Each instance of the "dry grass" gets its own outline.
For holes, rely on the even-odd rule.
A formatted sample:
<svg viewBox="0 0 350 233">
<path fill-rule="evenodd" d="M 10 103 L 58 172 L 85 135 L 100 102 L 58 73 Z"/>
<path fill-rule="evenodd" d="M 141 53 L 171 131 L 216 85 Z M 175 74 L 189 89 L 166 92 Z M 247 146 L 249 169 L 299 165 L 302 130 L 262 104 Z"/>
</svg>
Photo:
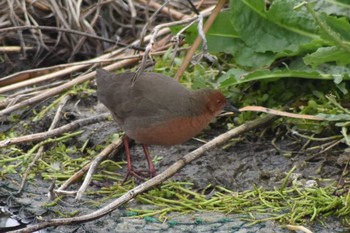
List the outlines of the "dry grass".
<svg viewBox="0 0 350 233">
<path fill-rule="evenodd" d="M 0 2 L 0 30 L 12 27 L 29 26 L 54 27 L 56 29 L 44 30 L 30 29 L 20 30 L 16 29 L 0 32 L 0 51 L 8 51 L 2 56 L 3 64 L 0 68 L 2 76 L 22 70 L 80 61 L 95 57 L 107 51 L 111 51 L 117 48 L 115 44 L 105 42 L 97 39 L 71 33 L 73 31 L 86 33 L 93 36 L 99 36 L 127 44 L 140 37 L 142 30 L 146 23 L 149 25 L 144 32 L 148 34 L 154 25 L 179 19 L 182 15 L 181 10 L 185 14 L 191 14 L 190 7 L 182 1 L 171 1 L 167 7 L 172 8 L 172 13 L 164 9 L 154 17 L 153 23 L 149 23 L 151 17 L 160 5 L 155 1 L 148 2 L 143 0 L 135 1 L 121 1 L 101 0 L 97 1 L 87 0 L 80 1 L 76 0 L 62 0 L 58 1 L 48 0 L 5 0 Z"/>
</svg>

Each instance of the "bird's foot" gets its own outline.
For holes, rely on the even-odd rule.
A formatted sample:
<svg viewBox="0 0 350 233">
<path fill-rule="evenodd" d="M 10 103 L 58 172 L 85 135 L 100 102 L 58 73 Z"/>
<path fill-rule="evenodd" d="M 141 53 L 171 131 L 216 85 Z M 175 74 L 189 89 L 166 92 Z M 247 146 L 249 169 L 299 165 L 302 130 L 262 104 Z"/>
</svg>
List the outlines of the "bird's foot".
<svg viewBox="0 0 350 233">
<path fill-rule="evenodd" d="M 132 168 L 133 169 L 128 169 L 126 176 L 124 178 L 122 183 L 125 183 L 130 177 L 134 177 L 138 180 L 144 181 L 147 177 L 151 178 L 157 175 L 155 170 L 151 171 L 152 170 L 136 170 Z"/>
</svg>

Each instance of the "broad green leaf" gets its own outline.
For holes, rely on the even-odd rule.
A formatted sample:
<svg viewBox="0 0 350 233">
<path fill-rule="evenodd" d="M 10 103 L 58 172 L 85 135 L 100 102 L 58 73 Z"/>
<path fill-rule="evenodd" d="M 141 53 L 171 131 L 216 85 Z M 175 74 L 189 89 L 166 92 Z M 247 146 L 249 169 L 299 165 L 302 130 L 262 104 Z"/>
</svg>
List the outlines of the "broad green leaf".
<svg viewBox="0 0 350 233">
<path fill-rule="evenodd" d="M 231 21 L 234 27 L 246 45 L 255 51 L 260 53 L 271 52 L 277 53 L 285 51 L 297 51 L 301 44 L 309 43 L 311 40 L 319 38 L 317 34 L 317 28 L 312 18 L 305 9 L 293 10 L 294 6 L 300 1 L 294 0 L 275 0 L 271 5 L 269 10 L 265 10 L 264 1 L 252 0 L 231 0 L 231 8 L 232 14 Z"/>
<path fill-rule="evenodd" d="M 340 66 L 332 64 L 323 64 L 319 66 L 318 65 L 317 70 L 320 72 L 329 74 L 333 76 L 333 78 L 338 79 L 335 77 L 339 76 L 343 77 L 345 81 L 346 80 L 349 80 L 350 68 L 347 66 Z"/>
<path fill-rule="evenodd" d="M 276 54 L 272 52 L 267 52 L 263 53 L 261 52 L 257 52 L 253 49 L 244 44 L 244 42 L 240 40 L 241 41 L 236 41 L 235 46 L 232 47 L 233 50 L 232 53 L 234 57 L 236 63 L 242 66 L 247 67 L 256 68 L 260 68 L 264 66 L 269 65 L 276 59 Z"/>
<path fill-rule="evenodd" d="M 208 47 L 209 52 L 215 53 L 222 52 L 229 54 L 233 54 L 232 53 L 234 49 L 240 41 L 239 36 L 230 22 L 230 11 L 224 11 L 219 14 L 210 28 L 206 36 Z"/>
<path fill-rule="evenodd" d="M 237 42 L 240 42 L 239 36 L 230 22 L 230 11 L 222 11 L 216 18 L 206 35 L 207 43 L 209 52 L 214 53 L 225 52 L 223 53 L 232 54 L 233 47 L 237 46 Z M 198 34 L 197 29 L 197 23 L 188 28 L 185 33 L 186 37 L 186 41 L 191 44 L 196 38 Z M 176 26 L 171 28 L 173 34 L 177 33 L 182 27 Z"/>
<path fill-rule="evenodd" d="M 344 16 L 350 17 L 350 1 L 348 0 L 315 0 L 315 7 L 314 7 L 317 12 L 324 12 L 329 15 L 333 15 Z"/>
<path fill-rule="evenodd" d="M 285 51 L 281 52 L 276 55 L 276 58 L 287 57 L 293 57 L 306 55 L 315 52 L 318 48 L 329 45 L 327 44 L 326 44 L 324 40 L 318 39 L 316 39 L 309 42 L 310 43 L 301 44 L 298 49 L 297 51 Z"/>
<path fill-rule="evenodd" d="M 334 16 L 326 15 L 324 12 L 323 14 L 322 12 L 321 17 L 331 29 L 333 31 L 336 33 L 338 33 L 342 40 L 345 40 L 350 41 L 350 26 L 349 19 L 345 17 L 341 17 L 339 18 Z"/>
<path fill-rule="evenodd" d="M 305 6 L 294 9 L 300 2 L 299 0 L 276 0 L 272 1 L 271 5 L 266 6 L 264 0 L 230 0 L 230 10 L 222 12 L 217 17 L 206 36 L 208 45 L 209 52 L 218 55 L 221 53 L 230 54 L 237 65 L 249 69 L 260 69 L 270 65 L 279 58 L 290 57 L 298 57 L 305 56 L 305 63 L 314 67 L 316 67 L 328 62 L 335 62 L 339 65 L 345 65 L 349 64 L 349 59 L 346 53 L 334 46 L 336 46 L 344 48 L 348 46 L 346 41 L 341 42 L 334 40 L 334 36 L 339 39 L 350 40 L 350 25 L 346 17 L 339 18 L 327 15 L 321 12 L 317 13 L 318 17 L 330 30 L 331 35 L 327 34 L 326 30 L 320 31 L 320 27 Z M 194 25 L 186 30 L 186 41 L 191 44 L 197 36 L 197 25 Z M 180 31 L 179 27 L 173 27 L 173 32 Z M 335 2 L 347 5 L 346 2 L 339 1 L 334 0 Z"/>
<path fill-rule="evenodd" d="M 242 69 L 236 68 L 231 69 L 218 79 L 219 84 L 221 88 L 225 87 L 244 83 L 254 81 L 268 80 L 271 81 L 283 78 L 298 78 L 313 79 L 328 80 L 332 80 L 335 82 L 339 83 L 339 80 L 336 80 L 336 78 L 344 80 L 350 80 L 349 75 L 340 73 L 331 74 L 327 73 L 323 73 L 320 71 L 312 71 L 281 69 L 271 70 L 273 71 L 267 70 L 257 70 L 252 72 L 248 72 Z"/>
<path fill-rule="evenodd" d="M 233 26 L 230 22 L 231 12 L 227 10 L 220 13 L 216 18 L 209 30 L 207 34 L 207 36 L 219 37 L 235 38 L 239 38 L 239 35 L 235 30 Z"/>
<path fill-rule="evenodd" d="M 305 56 L 304 59 L 305 64 L 310 65 L 313 67 L 317 67 L 321 64 L 329 62 L 336 62 L 338 66 L 339 65 L 346 65 L 350 64 L 350 54 L 345 51 L 341 48 L 335 47 L 337 46 L 334 46 L 330 47 L 322 47 L 320 48 L 315 52 L 311 54 Z"/>
<path fill-rule="evenodd" d="M 350 34 L 346 30 L 350 28 L 350 27 L 349 23 L 345 23 L 344 20 L 339 19 L 335 19 L 334 17 L 329 16 L 324 13 L 322 13 L 318 15 L 320 27 L 320 34 L 323 39 L 327 41 L 332 45 L 335 45 L 344 49 L 348 51 L 350 51 L 350 47 L 348 43 L 347 44 L 344 38 L 349 38 Z"/>
<path fill-rule="evenodd" d="M 224 11 L 217 17 L 207 34 L 207 40 L 209 52 L 214 53 L 218 53 L 223 52 L 227 54 L 232 54 L 236 62 L 242 66 L 257 68 L 261 67 L 267 64 L 271 64 L 275 59 L 275 54 L 270 52 L 263 53 L 257 52 L 251 48 L 246 45 L 240 38 L 230 21 L 231 15 L 231 11 Z"/>
<path fill-rule="evenodd" d="M 230 69 L 227 73 L 223 75 L 222 79 L 220 79 L 217 81 L 224 80 L 219 84 L 223 87 L 240 84 L 253 81 L 268 80 L 276 80 L 282 78 L 290 77 L 301 78 L 316 79 L 320 79 L 320 73 L 316 72 L 295 71 L 281 70 L 272 71 L 266 70 L 258 70 L 250 73 L 241 69 L 233 68 L 235 69 Z M 332 79 L 331 75 L 325 75 L 324 79 Z"/>
</svg>

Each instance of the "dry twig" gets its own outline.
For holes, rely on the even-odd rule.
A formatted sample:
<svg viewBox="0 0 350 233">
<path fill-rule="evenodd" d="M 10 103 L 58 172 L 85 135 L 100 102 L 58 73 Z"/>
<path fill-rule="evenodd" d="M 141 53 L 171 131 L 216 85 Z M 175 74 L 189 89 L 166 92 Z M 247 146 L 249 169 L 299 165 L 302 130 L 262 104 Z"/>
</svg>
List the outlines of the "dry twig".
<svg viewBox="0 0 350 233">
<path fill-rule="evenodd" d="M 180 68 L 178 69 L 176 74 L 175 77 L 176 80 L 180 80 L 183 74 L 191 60 L 196 50 L 202 41 L 201 36 L 198 36 L 194 42 L 186 55 Z M 212 24 L 219 13 L 223 7 L 226 2 L 226 0 L 220 0 L 217 4 L 204 26 L 203 31 L 205 33 L 207 33 Z"/>
<path fill-rule="evenodd" d="M 209 10 L 211 9 L 206 9 L 208 10 L 203 11 L 200 16 L 196 16 L 191 18 L 187 18 L 183 20 L 157 25 L 153 30 L 148 44 L 145 49 L 141 63 L 139 67 L 132 80 L 132 83 L 134 83 L 143 71 L 147 63 L 147 59 L 149 56 L 149 54 L 153 47 L 155 43 L 155 40 L 159 33 L 159 32 L 162 28 L 166 28 L 177 25 L 181 25 L 191 23 L 198 20 L 202 17 L 209 15 L 210 11 Z"/>
<path fill-rule="evenodd" d="M 0 111 L 0 117 L 8 114 L 14 111 L 23 107 L 29 106 L 33 104 L 44 100 L 49 97 L 53 96 L 62 92 L 74 86 L 90 79 L 95 76 L 95 71 L 87 74 L 80 76 L 64 84 L 26 100 L 23 101 Z M 89 65 L 79 65 L 77 66 L 71 67 L 58 71 L 52 73 L 38 78 L 38 82 L 46 81 L 49 79 L 59 77 L 85 68 Z M 134 58 L 118 62 L 103 68 L 107 70 L 112 70 L 124 67 L 138 61 L 138 58 Z M 89 60 L 98 63 L 102 59 L 107 59 L 112 57 L 119 56 L 124 57 L 122 53 L 126 52 L 124 48 L 117 50 L 99 57 Z M 155 36 L 161 36 L 166 34 L 170 32 L 170 28 L 162 28 L 165 26 L 159 25 L 159 30 Z M 34 83 L 34 81 L 28 83 L 22 84 L 23 82 L 16 84 L 10 88 L 13 90 Z M 211 11 L 212 7 L 206 9 L 201 12 L 202 15 L 209 15 Z M 8 87 L 0 88 L 0 92 L 5 92 L 11 89 Z M 154 35 L 150 35 L 145 38 L 145 41 L 150 41 Z M 136 45 L 139 43 L 139 39 L 130 44 Z M 190 21 L 196 18 L 197 16 L 187 19 Z"/>
<path fill-rule="evenodd" d="M 165 14 L 167 14 L 174 18 L 178 20 L 184 19 L 184 18 L 188 17 L 188 16 L 184 14 L 169 7 L 162 7 L 162 5 L 154 1 L 140 0 L 138 0 L 138 1 L 148 5 L 156 10 L 161 9 L 160 11 Z"/>
<path fill-rule="evenodd" d="M 92 177 L 97 167 L 102 161 L 106 159 L 108 155 L 109 155 L 119 148 L 122 144 L 123 140 L 119 138 L 113 142 L 100 153 L 93 161 L 90 166 L 88 173 L 87 173 L 83 183 L 79 189 L 76 195 L 76 200 L 79 201 L 86 190 L 92 179 Z"/>
<path fill-rule="evenodd" d="M 25 173 L 23 174 L 22 181 L 19 188 L 18 193 L 21 193 L 23 189 L 30 171 L 35 165 L 37 161 L 41 158 L 42 155 L 44 150 L 44 146 L 41 146 L 38 150 L 38 151 L 32 161 L 26 169 Z M 62 110 L 65 105 L 69 99 L 70 97 L 70 95 L 66 95 L 61 101 L 58 107 L 55 115 L 50 127 L 49 126 L 48 132 L 53 130 L 56 126 L 58 123 L 59 119 L 60 119 L 62 114 Z"/>
<path fill-rule="evenodd" d="M 109 113 L 104 113 L 106 114 L 102 114 L 95 116 L 83 119 L 77 120 L 61 127 L 54 129 L 50 131 L 33 134 L 4 140 L 0 142 L 0 148 L 16 144 L 19 144 L 44 140 L 48 138 L 55 137 L 69 131 L 71 131 L 76 129 L 87 125 L 92 124 L 108 119 Z"/>
<path fill-rule="evenodd" d="M 286 227 L 290 230 L 297 231 L 301 231 L 305 233 L 312 233 L 312 231 L 303 226 L 297 225 L 286 225 Z"/>
<path fill-rule="evenodd" d="M 291 113 L 278 110 L 270 109 L 265 107 L 257 106 L 246 106 L 244 107 L 239 109 L 239 111 L 251 111 L 262 112 L 275 115 L 288 117 L 293 118 L 304 119 L 322 121 L 326 119 L 316 116 L 312 115 L 300 114 Z"/>
</svg>

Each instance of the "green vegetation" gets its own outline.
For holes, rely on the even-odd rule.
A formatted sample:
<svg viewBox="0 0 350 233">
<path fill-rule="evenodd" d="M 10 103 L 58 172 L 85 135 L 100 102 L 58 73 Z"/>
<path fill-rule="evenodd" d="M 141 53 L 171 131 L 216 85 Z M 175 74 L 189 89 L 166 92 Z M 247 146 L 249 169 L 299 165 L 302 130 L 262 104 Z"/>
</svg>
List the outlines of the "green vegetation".
<svg viewBox="0 0 350 233">
<path fill-rule="evenodd" d="M 349 101 L 349 85 L 346 81 L 350 79 L 350 29 L 349 16 L 347 12 L 350 8 L 350 3 L 342 1 L 330 1 L 322 0 L 309 3 L 296 0 L 274 0 L 269 4 L 256 0 L 231 0 L 229 9 L 220 14 L 210 29 L 207 36 L 208 49 L 210 53 L 215 55 L 221 66 L 221 73 L 215 68 L 193 66 L 193 73 L 203 70 L 208 74 L 200 74 L 191 80 L 195 88 L 211 82 L 213 86 L 222 90 L 227 96 L 231 97 L 238 106 L 257 105 L 276 109 L 288 106 L 291 111 L 303 114 L 328 114 L 333 120 L 341 118 L 348 114 L 340 107 L 342 103 Z M 186 40 L 191 43 L 197 36 L 197 27 L 194 25 L 186 31 Z M 240 116 L 241 122 L 256 116 L 256 114 L 245 113 Z M 318 131 L 320 132 L 327 123 L 321 123 Z M 173 33 L 179 31 L 180 27 L 173 27 Z M 217 75 L 216 79 L 209 81 L 213 74 Z"/>
<path fill-rule="evenodd" d="M 285 108 L 296 113 L 318 115 L 328 119 L 322 123 L 296 119 L 287 119 L 279 120 L 274 127 L 287 125 L 299 135 L 311 141 L 331 140 L 327 147 L 340 142 L 349 147 L 350 143 L 349 126 L 350 112 L 347 108 L 350 98 L 349 88 L 350 70 L 350 3 L 345 0 L 317 0 L 310 4 L 296 0 L 273 0 L 269 6 L 260 0 L 230 0 L 230 9 L 221 13 L 209 31 L 207 36 L 209 52 L 217 57 L 218 63 L 213 65 L 203 63 L 189 67 L 182 82 L 193 89 L 209 86 L 221 89 L 238 107 L 257 105 L 277 109 Z M 168 181 L 158 188 L 137 197 L 138 201 L 151 205 L 152 209 L 129 209 L 132 216 L 143 217 L 157 216 L 158 220 L 164 220 L 169 213 L 175 211 L 183 213 L 207 211 L 215 211 L 227 214 L 232 213 L 245 214 L 244 218 L 254 223 L 267 220 L 276 220 L 282 223 L 301 223 L 316 221 L 323 221 L 322 217 L 333 216 L 341 217 L 346 224 L 350 224 L 350 195 L 347 186 L 337 190 L 336 183 L 310 187 L 303 186 L 289 179 L 290 172 L 281 186 L 269 191 L 257 186 L 252 190 L 241 192 L 235 192 L 224 187 L 213 187 L 209 184 L 205 190 L 198 191 L 192 183 Z M 73 140 L 82 132 L 78 131 L 63 136 L 27 146 L 12 146 L 2 149 L 0 178 L 7 178 L 17 173 L 22 175 L 38 148 L 45 145 L 45 154 L 27 179 L 32 182 L 37 175 L 46 180 L 56 179 L 59 185 L 90 161 L 107 143 L 91 148 L 88 140 L 80 144 Z M 118 163 L 108 160 L 100 165 L 98 174 L 94 175 L 94 181 L 109 182 L 110 186 L 88 194 L 102 197 L 96 205 L 108 199 L 119 197 L 135 186 L 133 180 L 121 185 L 122 175 L 114 173 L 116 169 L 125 166 L 125 162 Z M 93 91 L 87 82 L 76 87 L 48 104 L 33 112 L 32 121 L 42 120 L 60 101 L 67 94 L 83 99 Z M 155 70 L 172 76 L 181 62 L 183 52 L 174 62 L 174 67 L 170 70 L 171 58 L 170 51 L 162 57 L 156 59 Z M 22 122 L 4 134 L 0 135 L 0 140 L 16 137 L 31 130 L 32 125 Z M 245 112 L 238 117 L 238 124 L 257 117 L 259 113 Z M 197 29 L 194 25 L 186 33 L 186 42 L 191 43 L 197 35 Z M 13 114 L 9 120 L 13 124 L 20 122 L 20 116 Z M 262 219 L 255 216 L 262 213 L 269 216 Z M 67 214 L 56 212 L 63 216 L 70 216 L 75 214 Z M 345 167 L 343 177 L 349 173 Z M 179 27 L 174 27 L 173 32 L 179 31 Z"/>
<path fill-rule="evenodd" d="M 253 190 L 241 192 L 236 192 L 218 186 L 214 187 L 209 186 L 200 192 L 196 191 L 193 183 L 168 181 L 158 188 L 137 197 L 139 202 L 149 205 L 149 209 L 139 209 L 129 208 L 129 215 L 133 217 L 140 217 L 144 218 L 154 216 L 161 222 L 167 219 L 167 215 L 172 212 L 186 213 L 199 212 L 207 212 L 212 211 L 227 214 L 240 214 L 242 219 L 255 223 L 270 220 L 276 220 L 282 223 L 301 224 L 308 222 L 319 221 L 323 221 L 328 216 L 335 216 L 343 218 L 344 223 L 349 224 L 350 204 L 350 194 L 348 194 L 338 196 L 334 195 L 335 188 L 331 186 L 325 187 L 304 187 L 293 181 L 292 185 L 285 187 L 275 188 L 275 190 L 266 190 L 257 187 Z M 133 185 L 130 181 L 124 188 L 118 184 L 107 188 L 103 188 L 94 194 L 108 194 L 114 197 L 118 197 L 125 193 Z M 261 214 L 264 214 L 265 218 L 261 218 Z"/>
</svg>

